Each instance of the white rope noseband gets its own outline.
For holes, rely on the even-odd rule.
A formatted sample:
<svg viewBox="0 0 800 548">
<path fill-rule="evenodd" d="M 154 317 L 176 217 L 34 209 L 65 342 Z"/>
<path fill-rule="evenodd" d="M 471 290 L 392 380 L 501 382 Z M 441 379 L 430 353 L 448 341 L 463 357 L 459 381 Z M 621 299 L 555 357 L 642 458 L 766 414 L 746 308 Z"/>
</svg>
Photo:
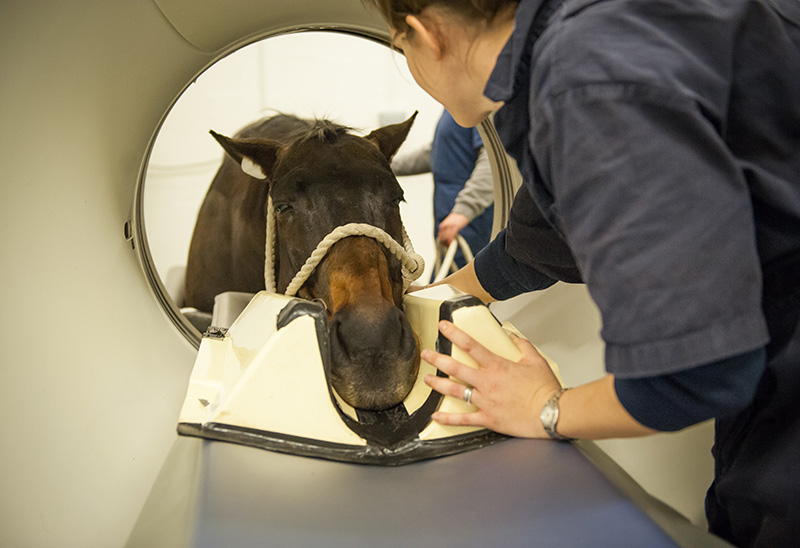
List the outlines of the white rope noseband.
<svg viewBox="0 0 800 548">
<path fill-rule="evenodd" d="M 401 261 L 404 289 L 404 293 L 411 283 L 420 277 L 424 270 L 424 258 L 415 252 L 404 226 L 403 227 L 403 242 L 402 246 L 382 229 L 365 223 L 350 223 L 336 228 L 320 242 L 290 283 L 285 292 L 286 296 L 294 296 L 300 288 L 311 275 L 333 245 L 341 239 L 352 236 L 365 236 L 373 238 L 383 245 Z M 268 202 L 268 212 L 266 232 L 265 286 L 268 292 L 276 292 L 274 265 L 275 251 L 275 222 L 271 196 Z"/>
</svg>

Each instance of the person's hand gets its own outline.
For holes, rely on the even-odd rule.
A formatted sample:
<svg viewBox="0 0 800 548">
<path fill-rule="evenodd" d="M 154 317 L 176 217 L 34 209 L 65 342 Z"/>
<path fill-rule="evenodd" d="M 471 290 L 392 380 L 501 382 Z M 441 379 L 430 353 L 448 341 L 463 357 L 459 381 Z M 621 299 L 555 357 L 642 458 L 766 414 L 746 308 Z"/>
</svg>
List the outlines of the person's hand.
<svg viewBox="0 0 800 548">
<path fill-rule="evenodd" d="M 484 427 L 497 432 L 520 437 L 548 437 L 539 420 L 540 411 L 546 402 L 561 386 L 548 364 L 531 343 L 512 334 L 511 338 L 522 353 L 520 360 L 513 362 L 494 354 L 449 322 L 443 321 L 438 325 L 442 334 L 476 361 L 479 365 L 476 369 L 461 363 L 449 356 L 429 350 L 423 351 L 422 357 L 441 371 L 461 381 L 472 388 L 471 403 L 479 409 L 471 413 L 449 413 L 437 412 L 432 415 L 433 420 L 442 424 Z M 465 386 L 450 379 L 428 374 L 423 381 L 439 393 L 460 399 L 464 398 Z"/>
<path fill-rule="evenodd" d="M 438 230 L 437 239 L 446 246 L 449 246 L 458 233 L 469 224 L 469 220 L 464 214 L 452 212 L 439 224 Z"/>
</svg>

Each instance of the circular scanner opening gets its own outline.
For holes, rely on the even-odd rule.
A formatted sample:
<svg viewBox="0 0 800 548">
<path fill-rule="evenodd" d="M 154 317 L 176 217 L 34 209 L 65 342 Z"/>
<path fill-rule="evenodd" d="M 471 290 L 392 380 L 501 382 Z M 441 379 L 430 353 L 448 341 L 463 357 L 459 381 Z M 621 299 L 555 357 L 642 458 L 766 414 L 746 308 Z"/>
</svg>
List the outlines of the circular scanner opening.
<svg viewBox="0 0 800 548">
<path fill-rule="evenodd" d="M 391 49 L 382 37 L 351 33 L 341 30 L 293 29 L 244 46 L 213 63 L 184 90 L 174 102 L 154 136 L 137 189 L 133 215 L 133 241 L 156 297 L 174 324 L 193 346 L 198 347 L 206 320 L 183 306 L 183 282 L 189 247 L 198 211 L 223 157 L 223 151 L 209 134 L 209 129 L 230 136 L 252 122 L 279 112 L 307 118 L 327 118 L 365 133 L 382 126 L 404 120 L 415 111 L 420 112 L 399 154 L 430 144 L 442 107 L 416 85 L 401 54 Z M 401 204 L 402 218 L 417 252 L 424 256 L 427 268 L 421 279 L 429 279 L 434 260 L 433 181 L 430 174 L 399 178 L 407 202 Z M 480 127 L 496 180 L 495 232 L 503 225 L 515 184 L 512 165 L 506 159 L 490 121 Z"/>
<path fill-rule="evenodd" d="M 215 62 L 191 83 L 174 102 L 154 137 L 139 185 L 134 213 L 135 239 L 145 270 L 157 297 L 174 323 L 194 346 L 198 346 L 201 335 L 192 311 L 183 308 L 182 291 L 189 246 L 198 212 L 210 184 L 222 161 L 223 151 L 209 134 L 209 129 L 230 136 L 254 121 L 280 112 L 307 118 L 327 118 L 365 133 L 384 125 L 404 120 L 418 109 L 419 114 L 401 152 L 423 146 L 430 141 L 442 107 L 419 88 L 409 73 L 404 58 L 379 38 L 362 36 L 340 31 L 295 30 L 249 44 Z M 428 174 L 399 178 L 406 197 L 401 213 L 416 250 L 424 256 L 428 265 L 432 264 L 434 255 L 432 197 L 432 177 Z"/>
</svg>

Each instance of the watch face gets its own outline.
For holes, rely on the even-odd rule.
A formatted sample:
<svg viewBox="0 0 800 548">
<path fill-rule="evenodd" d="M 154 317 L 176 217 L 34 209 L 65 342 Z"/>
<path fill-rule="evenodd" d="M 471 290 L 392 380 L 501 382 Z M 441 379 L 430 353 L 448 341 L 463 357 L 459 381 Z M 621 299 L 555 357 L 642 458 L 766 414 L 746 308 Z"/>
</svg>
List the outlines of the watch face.
<svg viewBox="0 0 800 548">
<path fill-rule="evenodd" d="M 546 406 L 542 411 L 540 417 L 543 423 L 548 425 L 552 425 L 553 420 L 555 416 L 555 410 L 550 406 Z"/>
</svg>

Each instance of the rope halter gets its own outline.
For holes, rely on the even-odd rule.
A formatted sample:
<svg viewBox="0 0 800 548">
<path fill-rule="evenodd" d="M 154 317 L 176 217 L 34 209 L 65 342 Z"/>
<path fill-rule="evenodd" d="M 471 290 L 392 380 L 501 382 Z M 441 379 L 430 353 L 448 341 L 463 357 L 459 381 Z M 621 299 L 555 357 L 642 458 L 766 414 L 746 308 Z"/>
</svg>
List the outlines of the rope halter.
<svg viewBox="0 0 800 548">
<path fill-rule="evenodd" d="M 311 275 L 333 245 L 341 239 L 352 236 L 366 236 L 374 239 L 383 245 L 401 261 L 401 265 L 403 280 L 403 291 L 406 292 L 411 283 L 422 275 L 424 268 L 424 258 L 415 252 L 404 226 L 402 228 L 403 245 L 401 245 L 382 229 L 365 223 L 350 223 L 345 225 L 337 227 L 320 242 L 290 283 L 284 294 L 288 296 L 294 296 L 300 288 Z M 274 261 L 275 255 L 275 220 L 271 197 L 268 203 L 268 214 L 266 232 L 265 286 L 267 291 L 276 292 Z"/>
</svg>

